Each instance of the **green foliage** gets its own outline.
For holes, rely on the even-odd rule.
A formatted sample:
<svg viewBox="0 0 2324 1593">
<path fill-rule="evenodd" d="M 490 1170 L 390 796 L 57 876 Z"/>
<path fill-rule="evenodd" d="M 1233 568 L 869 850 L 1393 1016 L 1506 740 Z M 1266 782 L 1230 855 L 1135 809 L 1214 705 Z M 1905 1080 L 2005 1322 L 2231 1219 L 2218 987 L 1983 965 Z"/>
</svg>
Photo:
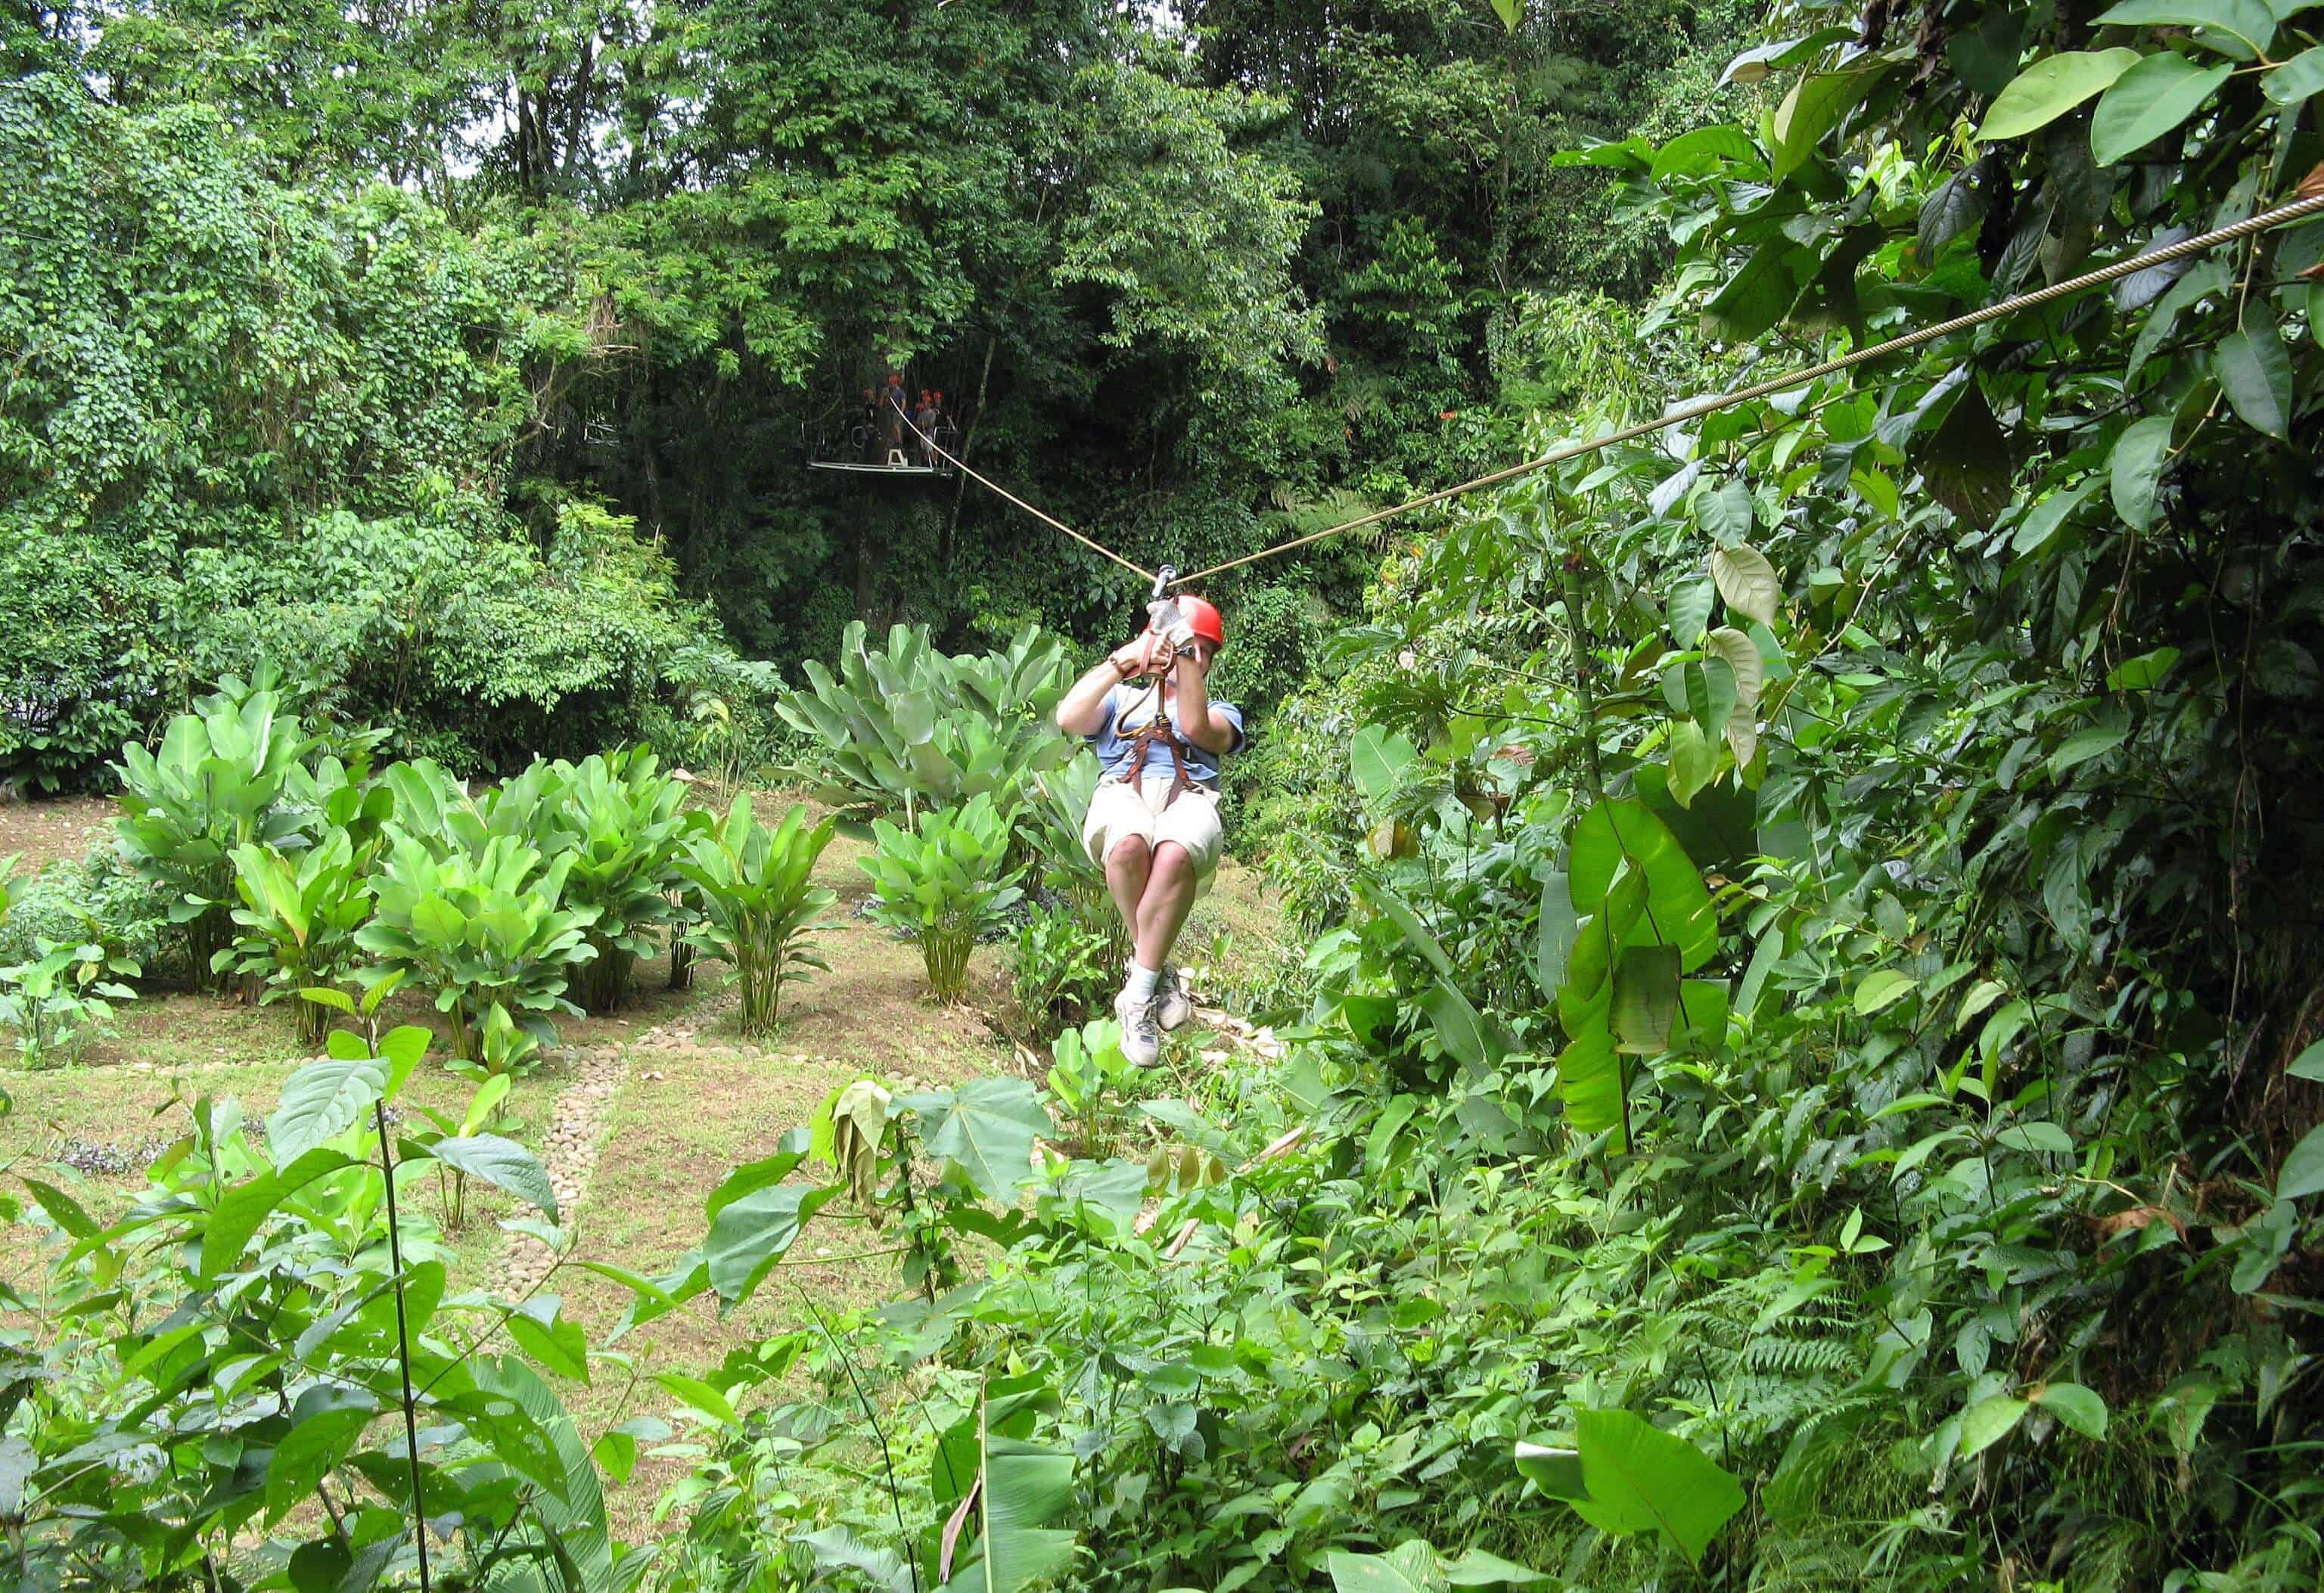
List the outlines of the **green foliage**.
<svg viewBox="0 0 2324 1593">
<path fill-rule="evenodd" d="M 318 845 L 287 855 L 272 848 L 245 843 L 234 849 L 235 887 L 241 899 L 231 914 L 243 934 L 216 954 L 219 971 L 258 976 L 267 988 L 263 999 L 270 1002 L 312 986 L 334 987 L 345 981 L 361 955 L 355 936 L 371 915 L 372 888 L 357 866 L 347 832 L 335 829 Z M 294 1007 L 302 1042 L 319 1045 L 328 1024 L 327 1008 L 302 1000 Z"/>
<path fill-rule="evenodd" d="M 1045 1037 L 1061 1028 L 1072 1029 L 1102 1010 L 1118 976 L 1117 935 L 1091 928 L 1079 907 L 1055 908 L 1036 904 L 1019 926 L 1010 954 L 1013 994 L 1021 1019 L 1034 1036 Z"/>
<path fill-rule="evenodd" d="M 534 830 L 544 850 L 569 861 L 561 898 L 570 907 L 595 911 L 586 933 L 595 954 L 576 978 L 580 1004 L 591 1012 L 604 1013 L 619 1006 L 633 986 L 636 962 L 652 953 L 675 909 L 668 893 L 678 878 L 677 862 L 688 825 L 681 808 L 687 792 L 684 784 L 661 773 L 655 754 L 642 747 L 552 766 L 548 777 L 556 788 Z"/>
<path fill-rule="evenodd" d="M 380 960 L 366 980 L 385 972 L 407 976 L 418 988 L 434 992 L 437 1009 L 451 1015 L 456 1059 L 494 1074 L 529 1067 L 540 1045 L 555 1041 L 551 1013 L 581 1013 L 565 995 L 576 970 L 595 955 L 586 937 L 596 909 L 560 905 L 571 853 L 549 861 L 512 834 L 492 834 L 475 852 L 457 849 L 440 856 L 406 830 L 395 827 L 376 881 L 374 916 L 355 934 L 357 944 Z M 521 803 L 504 787 L 493 810 L 504 814 Z"/>
<path fill-rule="evenodd" d="M 620 1353 L 593 1348 L 551 1292 L 515 1303 L 447 1289 L 448 1256 L 431 1223 L 393 1197 L 413 1174 L 450 1165 L 555 1219 L 546 1173 L 527 1151 L 489 1134 L 451 1135 L 410 1123 L 391 1137 L 386 1112 L 423 1058 L 429 1036 L 417 1027 L 381 1033 L 377 1008 L 392 981 L 356 1005 L 340 991 L 321 994 L 365 1029 L 332 1034 L 330 1054 L 291 1074 L 259 1149 L 240 1106 L 227 1099 L 178 1100 L 186 1132 L 150 1170 L 148 1193 L 103 1226 L 65 1187 L 27 1177 L 35 1209 L 15 1221 L 23 1256 L 39 1258 L 44 1278 L 14 1280 L 37 1296 L 48 1331 L 8 1357 L 8 1436 L 1 1441 L 16 1570 L 26 1587 L 208 1585 L 226 1580 L 257 1533 L 288 1559 L 289 1581 L 416 1587 L 422 1516 L 438 1586 L 523 1577 L 568 1590 L 616 1585 L 643 1569 L 610 1541 L 597 1467 L 549 1379 L 587 1378 L 591 1359 L 624 1364 Z M 652 1422 L 629 1422 L 622 1434 L 667 1434 Z"/>
<path fill-rule="evenodd" d="M 881 819 L 873 823 L 877 851 L 860 861 L 877 892 L 876 917 L 890 927 L 913 935 L 919 944 L 931 989 L 940 1001 L 956 1001 L 964 994 L 968 957 L 978 939 L 1000 926 L 1003 914 L 1023 896 L 1009 866 L 1013 840 L 1010 816 L 985 792 L 955 809 L 937 809 L 922 815 L 918 833 L 902 831 Z"/>
<path fill-rule="evenodd" d="M 779 1022 L 783 985 L 827 966 L 813 950 L 810 936 L 825 925 L 816 921 L 836 901 L 835 892 L 813 885 L 812 871 L 836 829 L 831 818 L 809 827 L 804 805 L 793 805 L 771 830 L 757 822 L 748 793 L 736 796 L 724 820 L 687 838 L 678 870 L 699 895 L 703 917 L 687 937 L 705 952 L 726 959 L 735 969 L 743 1032 L 759 1037 L 771 1034 Z"/>
<path fill-rule="evenodd" d="M 1131 1086 L 1140 1072 L 1122 1053 L 1120 1026 L 1111 1019 L 1098 1019 L 1062 1030 L 1051 1044 L 1053 1064 L 1047 1075 L 1048 1088 L 1063 1110 L 1076 1121 L 1079 1155 L 1094 1160 L 1113 1150 L 1120 1115 L 1133 1093 Z"/>
<path fill-rule="evenodd" d="M 113 768 L 122 785 L 122 815 L 115 824 L 120 855 L 143 877 L 155 883 L 169 899 L 167 913 L 195 979 L 206 982 L 221 971 L 217 959 L 230 940 L 236 847 L 280 843 L 300 833 L 300 818 L 284 804 L 295 770 L 318 744 L 275 692 L 229 680 L 225 689 L 171 721 L 157 756 L 134 742 L 121 747 L 123 761 Z"/>
<path fill-rule="evenodd" d="M 112 1027 L 111 1002 L 134 999 L 135 992 L 120 981 L 138 976 L 140 966 L 94 943 L 61 943 L 42 939 L 36 943 L 32 959 L 0 969 L 0 1022 L 14 1031 L 18 1055 L 25 1067 L 42 1068 L 69 1064 Z"/>
<path fill-rule="evenodd" d="M 0 769 L 48 787 L 83 783 L 204 683 L 249 670 L 260 658 L 296 658 L 301 691 L 348 716 L 390 726 L 407 748 L 450 750 L 463 764 L 617 740 L 646 716 L 687 654 L 720 648 L 715 626 L 678 597 L 669 560 L 636 536 L 633 521 L 575 497 L 526 526 L 507 507 L 519 442 L 558 383 L 558 325 L 576 284 L 521 235 L 495 228 L 471 236 L 402 187 L 332 180 L 314 190 L 280 181 L 232 110 L 168 101 L 214 76 L 138 60 L 189 6 L 102 30 L 106 96 L 67 75 L 14 78 L 0 98 L 0 170 L 17 201 L 0 273 L 0 341 L 21 355 L 0 419 Z M 358 100 L 400 120 L 411 80 L 349 97 L 333 67 L 295 78 L 332 97 L 334 124 Z M 277 131 L 319 110 L 286 106 L 283 80 L 239 108 Z M 247 65 L 269 59 L 255 41 L 227 52 Z"/>
<path fill-rule="evenodd" d="M 948 657 L 934 649 L 927 628 L 894 627 L 883 649 L 867 649 L 865 627 L 858 622 L 845 631 L 837 677 L 814 659 L 802 666 L 810 686 L 779 697 L 776 709 L 792 728 L 809 740 L 810 761 L 786 772 L 809 783 L 817 796 L 856 822 L 901 816 L 908 825 L 921 809 L 955 806 L 982 794 L 1013 810 L 1035 778 L 1065 762 L 1074 748 L 1049 722 L 1049 712 L 1070 680 L 1071 668 L 1059 640 L 1028 629 L 1004 649 L 982 657 Z"/>
</svg>

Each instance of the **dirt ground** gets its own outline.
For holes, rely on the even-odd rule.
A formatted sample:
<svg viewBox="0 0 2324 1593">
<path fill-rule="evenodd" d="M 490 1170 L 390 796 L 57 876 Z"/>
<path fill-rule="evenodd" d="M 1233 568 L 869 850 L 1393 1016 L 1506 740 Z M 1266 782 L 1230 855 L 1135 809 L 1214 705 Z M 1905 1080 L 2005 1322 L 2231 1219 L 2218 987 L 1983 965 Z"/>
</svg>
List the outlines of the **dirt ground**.
<svg viewBox="0 0 2324 1593">
<path fill-rule="evenodd" d="M 658 1275 L 705 1237 L 704 1197 L 736 1165 L 765 1156 L 831 1091 L 868 1073 L 896 1087 L 954 1084 L 988 1073 L 1033 1071 L 1001 1030 L 1010 996 L 1003 946 L 978 949 L 966 1006 L 941 1007 L 927 997 L 918 950 L 863 916 L 865 843 L 838 837 L 820 861 L 817 878 L 840 895 L 818 942 L 831 969 L 786 990 L 779 1033 L 762 1045 L 735 1032 L 721 963 L 702 963 L 693 990 L 669 990 L 665 962 L 641 968 L 639 997 L 616 1017 L 560 1020 L 558 1045 L 511 1091 L 494 1129 L 536 1150 L 557 1177 L 584 1181 L 562 1218 L 580 1256 Z M 0 1167 L 57 1179 L 97 1214 L 119 1212 L 143 1190 L 145 1161 L 182 1130 L 195 1098 L 233 1096 L 254 1120 L 272 1110 L 288 1074 L 305 1058 L 287 1008 L 155 990 L 120 1008 L 120 1031 L 72 1069 L 5 1075 L 16 1110 L 0 1122 Z M 634 1379 L 609 1364 L 590 1385 L 561 1387 L 585 1438 L 638 1413 L 672 1413 L 654 1374 L 710 1370 L 733 1349 L 809 1322 L 808 1301 L 827 1316 L 875 1304 L 899 1292 L 898 1263 L 877 1233 L 840 1220 L 810 1228 L 774 1280 L 743 1308 L 722 1320 L 710 1301 L 639 1329 L 618 1345 L 638 1366 Z M 420 1216 L 452 1271 L 452 1294 L 521 1281 L 532 1240 L 504 1232 L 501 1221 L 518 1215 L 509 1196 L 470 1189 L 464 1220 L 455 1227 L 444 1192 L 422 1198 Z M 26 867 L 78 855 L 102 838 L 113 805 L 82 799 L 0 806 L 0 857 L 22 851 Z M 1253 875 L 1229 864 L 1189 925 L 1188 961 L 1199 961 L 1227 936 L 1249 945 L 1275 933 L 1274 913 Z M 608 1490 L 615 1533 L 632 1542 L 683 1525 L 651 1519 L 656 1498 L 690 1463 L 683 1452 L 644 1458 L 628 1484 Z M 543 1282 L 600 1343 L 628 1305 L 626 1291 L 576 1266 Z M 439 1044 L 400 1104 L 457 1115 L 475 1084 L 439 1064 L 449 1047 Z M 30 1285 L 43 1266 L 27 1227 L 0 1228 L 0 1276 Z M 442 1019 L 419 996 L 394 1000 L 394 1017 L 442 1030 Z M 1176 1041 L 1187 1065 L 1203 1039 Z"/>
</svg>

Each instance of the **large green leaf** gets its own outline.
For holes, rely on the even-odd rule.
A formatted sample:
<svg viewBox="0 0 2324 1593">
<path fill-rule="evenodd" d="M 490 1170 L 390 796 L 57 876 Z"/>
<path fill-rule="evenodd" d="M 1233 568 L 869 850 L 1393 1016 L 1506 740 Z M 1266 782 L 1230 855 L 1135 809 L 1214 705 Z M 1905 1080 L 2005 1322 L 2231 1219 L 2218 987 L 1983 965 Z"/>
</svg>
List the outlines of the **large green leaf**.
<svg viewBox="0 0 2324 1593">
<path fill-rule="evenodd" d="M 2166 414 L 2144 417 L 2127 427 L 2116 442 L 2109 462 L 2110 493 L 2117 513 L 2134 529 L 2144 530 L 2151 524 L 2160 479 L 2168 458 L 2173 427 L 2172 418 Z"/>
<path fill-rule="evenodd" d="M 1976 133 L 1979 139 L 1992 141 L 2018 137 L 2040 128 L 2110 87 L 2141 59 L 2138 51 L 2122 47 L 2096 51 L 2068 51 L 2046 57 L 2023 70 L 1996 98 Z"/>
<path fill-rule="evenodd" d="M 1573 1510 L 1611 1535 L 1657 1530 L 1696 1563 L 1706 1545 L 1747 1501 L 1738 1479 L 1683 1439 L 1663 1432 L 1628 1411 L 1582 1411 L 1576 1420 L 1577 1443 L 1587 1497 L 1570 1501 Z"/>
<path fill-rule="evenodd" d="M 331 1405 L 300 1419 L 272 1450 L 266 1471 L 264 1519 L 270 1525 L 293 1507 L 309 1503 L 317 1487 L 345 1459 L 375 1413 L 369 1404 Z"/>
<path fill-rule="evenodd" d="M 1781 585 L 1773 566 L 1761 552 L 1748 545 L 1739 544 L 1714 550 L 1711 561 L 1711 573 L 1720 594 L 1730 609 L 1763 624 L 1774 625 L 1781 599 Z"/>
<path fill-rule="evenodd" d="M 1571 843 L 1570 886 L 1576 908 L 1596 913 L 1604 907 L 1617 870 L 1627 862 L 1644 883 L 1643 939 L 1680 947 L 1684 969 L 1697 969 L 1717 951 L 1717 921 L 1700 870 L 1667 827 L 1642 802 L 1609 799 L 1595 806 L 1577 823 Z"/>
<path fill-rule="evenodd" d="M 428 1146 L 429 1153 L 449 1166 L 500 1187 L 537 1207 L 554 1222 L 558 1215 L 555 1193 L 546 1169 L 526 1147 L 500 1135 L 483 1134 L 438 1139 Z"/>
<path fill-rule="evenodd" d="M 1469 1000 L 1450 981 L 1440 977 L 1421 998 L 1421 1002 L 1447 1053 L 1462 1064 L 1472 1067 L 1483 1067 L 1489 1058 L 1486 1021 Z"/>
<path fill-rule="evenodd" d="M 1823 136 L 1868 94 L 1885 69 L 1884 64 L 1835 73 L 1807 75 L 1795 84 L 1779 105 L 1771 124 L 1775 145 L 1773 174 L 1779 181 L 1807 162 Z"/>
<path fill-rule="evenodd" d="M 986 1077 L 962 1085 L 925 1136 L 928 1153 L 960 1165 L 980 1193 L 998 1201 L 1010 1201 L 1031 1177 L 1030 1157 L 1035 1137 L 1054 1135 L 1056 1128 L 1029 1082 L 1020 1078 Z"/>
<path fill-rule="evenodd" d="M 2241 327 L 2219 342 L 2214 352 L 2214 366 L 2222 389 L 2238 417 L 2255 429 L 2277 438 L 2287 438 L 2293 400 L 2293 379 L 2290 357 L 2273 317 L 2262 301 L 2255 299 L 2246 307 Z"/>
<path fill-rule="evenodd" d="M 1578 919 L 1566 876 L 1563 871 L 1551 874 L 1544 883 L 1538 916 L 1536 968 L 1536 983 L 1545 1000 L 1554 1000 L 1565 976 L 1567 959 L 1578 932 Z"/>
<path fill-rule="evenodd" d="M 943 1586 L 951 1593 L 1016 1593 L 1034 1583 L 1056 1580 L 1072 1562 L 1077 1533 L 1051 1524 L 1065 1515 L 1074 1496 L 1074 1458 L 1070 1452 L 1048 1449 L 1001 1432 L 989 1395 L 980 1402 L 977 1478 L 945 1531 L 943 1569 L 950 1573 Z M 964 1559 L 954 1562 L 952 1551 L 972 1514 L 978 1530 Z"/>
<path fill-rule="evenodd" d="M 2296 1200 L 2324 1192 L 2324 1127 L 2318 1127 L 2303 1137 L 2286 1157 L 2280 1170 L 2277 1194 L 2278 1201 Z"/>
<path fill-rule="evenodd" d="M 1358 732 L 1350 745 L 1351 769 L 1359 790 L 1368 802 L 1378 803 L 1392 793 L 1403 770 L 1419 755 L 1413 741 L 1400 732 L 1390 732 L 1379 726 L 1370 724 Z"/>
<path fill-rule="evenodd" d="M 359 1116 L 382 1096 L 387 1083 L 386 1068 L 357 1037 L 341 1031 L 328 1036 L 333 1055 L 305 1064 L 293 1072 L 285 1083 L 278 1108 L 267 1119 L 268 1150 L 278 1168 L 286 1167 L 309 1151 L 337 1137 L 354 1125 Z"/>
<path fill-rule="evenodd" d="M 1668 1048 L 1680 1002 L 1679 948 L 1670 945 L 1627 946 L 1620 952 L 1614 977 L 1615 990 L 1610 1020 L 1618 1049 L 1628 1054 L 1655 1055 Z"/>
<path fill-rule="evenodd" d="M 1628 1148 L 1621 1141 L 1625 1071 L 1610 1034 L 1601 1031 L 1575 1040 L 1558 1055 L 1556 1089 L 1569 1123 L 1577 1134 L 1591 1135 L 1612 1129 L 1617 1137 L 1608 1147 L 1617 1154 Z"/>
<path fill-rule="evenodd" d="M 2105 91 L 2094 112 L 2091 126 L 2092 155 L 2100 165 L 2111 165 L 2185 123 L 2235 69 L 2225 62 L 2206 69 L 2173 51 L 2163 51 L 2142 59 Z"/>
<path fill-rule="evenodd" d="M 838 1192 L 838 1187 L 788 1184 L 761 1188 L 726 1204 L 717 1212 L 703 1248 L 711 1284 L 726 1309 L 747 1298 L 789 1248 L 805 1221 Z"/>
<path fill-rule="evenodd" d="M 2263 79 L 2263 91 L 2271 101 L 2284 107 L 2298 105 L 2324 91 L 2324 44 L 2312 47 L 2278 66 Z"/>
<path fill-rule="evenodd" d="M 1388 1554 L 1370 1554 L 1334 1551 L 1327 1555 L 1326 1565 L 1335 1593 L 1438 1593 L 1446 1585 L 1434 1548 L 1424 1540 L 1409 1540 Z"/>
<path fill-rule="evenodd" d="M 265 1172 L 227 1191 L 211 1213 L 204 1229 L 198 1275 L 205 1280 L 216 1277 L 238 1259 L 252 1235 L 282 1201 L 318 1179 L 359 1164 L 335 1149 L 319 1147 L 310 1150 L 288 1167 Z"/>
<path fill-rule="evenodd" d="M 2222 50 L 2244 60 L 2264 52 L 2276 30 L 2276 17 L 2264 0 L 2125 0 L 2094 19 L 2099 26 L 2181 26 L 2197 28 L 2217 43 L 2227 40 L 2242 48 Z"/>
</svg>

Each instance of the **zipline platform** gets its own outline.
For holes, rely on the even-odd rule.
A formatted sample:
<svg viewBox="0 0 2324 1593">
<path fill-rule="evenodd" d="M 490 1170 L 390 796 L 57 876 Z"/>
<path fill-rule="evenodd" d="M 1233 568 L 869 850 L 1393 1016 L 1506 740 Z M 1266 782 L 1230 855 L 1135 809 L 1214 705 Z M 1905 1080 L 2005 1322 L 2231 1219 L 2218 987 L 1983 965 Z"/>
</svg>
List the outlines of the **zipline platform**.
<svg viewBox="0 0 2324 1593">
<path fill-rule="evenodd" d="M 952 474 L 950 465 L 906 463 L 887 463 L 858 462 L 830 459 L 811 459 L 808 465 L 809 469 L 879 475 L 918 476 L 924 477 Z"/>
</svg>

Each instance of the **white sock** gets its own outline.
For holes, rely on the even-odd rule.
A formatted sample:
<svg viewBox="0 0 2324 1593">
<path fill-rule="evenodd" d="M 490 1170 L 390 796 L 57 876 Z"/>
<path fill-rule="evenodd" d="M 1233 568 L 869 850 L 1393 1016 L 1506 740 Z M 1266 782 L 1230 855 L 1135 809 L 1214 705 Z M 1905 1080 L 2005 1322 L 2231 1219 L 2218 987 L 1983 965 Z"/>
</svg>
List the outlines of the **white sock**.
<svg viewBox="0 0 2324 1593">
<path fill-rule="evenodd" d="M 1123 994 L 1133 1004 L 1152 1001 L 1157 990 L 1160 971 L 1144 967 L 1133 961 L 1130 967 Z"/>
</svg>

